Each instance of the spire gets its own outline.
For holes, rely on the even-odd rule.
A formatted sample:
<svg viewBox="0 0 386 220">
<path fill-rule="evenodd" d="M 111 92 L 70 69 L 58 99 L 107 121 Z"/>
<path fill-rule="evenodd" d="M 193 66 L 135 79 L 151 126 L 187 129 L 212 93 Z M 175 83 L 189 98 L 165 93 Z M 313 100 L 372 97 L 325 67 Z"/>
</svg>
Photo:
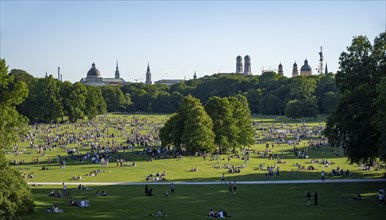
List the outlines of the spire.
<svg viewBox="0 0 386 220">
<path fill-rule="evenodd" d="M 145 84 L 152 84 L 151 77 L 151 75 L 149 63 L 148 64 L 146 74 L 146 79 Z"/>
<path fill-rule="evenodd" d="M 329 73 L 328 72 L 327 64 L 326 62 L 325 69 L 325 74 Z"/>
<path fill-rule="evenodd" d="M 195 71 L 193 77 L 193 79 L 197 79 L 196 70 Z"/>
<path fill-rule="evenodd" d="M 118 61 L 116 61 L 116 65 L 115 78 L 118 79 L 120 78 L 119 68 L 118 65 Z"/>
<path fill-rule="evenodd" d="M 299 74 L 297 65 L 296 60 L 293 65 L 292 77 L 297 77 Z"/>
<path fill-rule="evenodd" d="M 278 74 L 282 76 L 284 75 L 283 72 L 283 67 L 281 63 L 281 61 L 278 67 Z"/>
</svg>

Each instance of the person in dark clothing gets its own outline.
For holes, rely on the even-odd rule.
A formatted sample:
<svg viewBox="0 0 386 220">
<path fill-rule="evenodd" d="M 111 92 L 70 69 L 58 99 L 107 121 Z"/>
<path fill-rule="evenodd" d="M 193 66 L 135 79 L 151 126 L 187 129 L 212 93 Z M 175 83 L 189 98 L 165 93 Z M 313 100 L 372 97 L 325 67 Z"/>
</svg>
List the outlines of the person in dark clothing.
<svg viewBox="0 0 386 220">
<path fill-rule="evenodd" d="M 316 192 L 314 195 L 314 205 L 318 205 L 319 194 Z"/>
<path fill-rule="evenodd" d="M 309 205 L 311 204 L 311 196 L 310 192 L 307 192 L 306 197 L 306 204 Z"/>
<path fill-rule="evenodd" d="M 145 185 L 145 195 L 147 195 L 149 190 L 148 185 Z"/>
</svg>

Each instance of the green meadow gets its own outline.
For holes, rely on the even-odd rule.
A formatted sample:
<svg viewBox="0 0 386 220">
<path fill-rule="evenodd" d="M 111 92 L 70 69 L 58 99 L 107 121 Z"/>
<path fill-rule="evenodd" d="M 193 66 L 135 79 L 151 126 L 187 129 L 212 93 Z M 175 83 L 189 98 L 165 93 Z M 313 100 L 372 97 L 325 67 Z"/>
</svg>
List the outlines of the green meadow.
<svg viewBox="0 0 386 220">
<path fill-rule="evenodd" d="M 154 190 L 154 197 L 147 197 L 144 193 L 144 186 L 91 186 L 92 190 L 80 191 L 74 188 L 70 188 L 71 195 L 75 199 L 89 198 L 90 206 L 85 208 L 70 206 L 66 197 L 61 199 L 47 196 L 51 189 L 60 189 L 59 186 L 40 186 L 32 188 L 36 205 L 35 212 L 26 219 L 150 219 L 154 219 L 149 214 L 154 213 L 158 210 L 163 210 L 167 215 L 166 219 L 205 219 L 211 207 L 216 210 L 223 209 L 234 219 L 322 219 L 383 219 L 386 212 L 385 207 L 378 206 L 378 197 L 377 190 L 385 183 L 341 183 L 337 184 L 327 183 L 314 184 L 254 185 L 243 185 L 239 184 L 236 195 L 229 192 L 227 185 L 176 185 L 174 194 L 167 197 L 163 193 L 169 189 L 169 185 L 150 185 Z M 319 193 L 318 205 L 306 205 L 306 192 Z M 46 208 L 51 207 L 53 203 L 57 203 L 60 209 L 64 209 L 64 213 L 59 214 L 46 212 Z M 361 193 L 364 199 L 360 201 L 348 200 L 357 192 Z M 104 190 L 109 194 L 105 197 L 95 196 L 96 190 Z"/>
<path fill-rule="evenodd" d="M 328 183 L 328 180 L 372 178 L 380 178 L 385 176 L 384 164 L 377 162 L 369 170 L 364 170 L 359 164 L 349 164 L 342 150 L 328 146 L 318 132 L 325 124 L 326 116 L 310 119 L 292 120 L 285 117 L 267 116 L 253 116 L 256 133 L 256 144 L 249 148 L 249 161 L 245 160 L 244 148 L 238 148 L 236 153 L 203 156 L 199 154 L 185 155 L 180 158 L 171 156 L 161 159 L 153 158 L 145 152 L 143 147 L 135 145 L 133 149 L 119 149 L 115 152 L 109 152 L 110 160 L 108 166 L 103 166 L 99 163 L 92 163 L 91 158 L 84 159 L 81 163 L 79 158 L 91 152 L 91 143 L 96 142 L 104 146 L 127 146 L 126 141 L 135 134 L 156 136 L 158 130 L 170 115 L 123 115 L 107 114 L 91 122 L 83 121 L 73 124 L 50 125 L 46 124 L 30 125 L 29 132 L 35 145 L 46 145 L 47 139 L 60 135 L 80 137 L 85 134 L 101 135 L 92 139 L 85 139 L 81 142 L 61 144 L 55 148 L 51 147 L 41 151 L 30 146 L 32 140 L 25 137 L 17 145 L 18 154 L 15 148 L 6 150 L 6 155 L 13 167 L 27 175 L 33 173 L 34 177 L 25 179 L 30 183 L 48 182 L 71 183 L 71 195 L 74 199 L 89 198 L 91 206 L 86 208 L 73 207 L 68 204 L 69 196 L 61 199 L 47 196 L 51 189 L 60 190 L 61 185 L 44 186 L 32 186 L 36 207 L 34 214 L 27 219 L 85 219 L 89 218 L 134 219 L 150 219 L 149 213 L 153 213 L 160 209 L 164 210 L 168 219 L 204 219 L 210 209 L 225 209 L 232 219 L 298 219 L 302 218 L 359 219 L 377 219 L 385 215 L 386 209 L 378 205 L 378 189 L 385 186 L 385 182 L 379 183 Z M 103 186 L 90 185 L 92 190 L 81 191 L 76 189 L 76 185 L 86 183 L 140 182 L 154 184 L 145 180 L 150 173 L 167 172 L 164 182 L 185 182 L 219 181 L 224 172 L 226 181 L 301 180 L 319 180 L 322 171 L 326 172 L 327 182 L 311 184 L 247 185 L 239 184 L 236 196 L 228 192 L 228 185 L 176 185 L 176 194 L 165 197 L 164 192 L 169 189 L 167 185 L 153 185 L 155 196 L 147 198 L 144 194 L 144 186 L 121 186 L 117 185 Z M 305 195 L 307 191 L 320 193 L 320 204 L 316 206 L 305 206 Z M 51 207 L 54 202 L 65 212 L 61 214 L 48 213 L 45 209 Z M 279 167 L 280 176 L 267 176 L 267 166 Z M 297 140 L 292 131 L 304 130 L 308 134 L 300 138 L 300 143 L 292 144 Z M 331 176 L 331 171 L 338 168 L 349 171 L 349 175 Z M 358 191 L 365 199 L 361 201 L 348 201 Z M 110 195 L 106 197 L 94 196 L 97 190 L 104 190 Z M 240 167 L 240 173 L 228 173 L 228 167 Z M 153 137 L 150 145 L 160 146 L 160 141 Z M 60 168 L 58 159 L 66 160 L 66 167 Z M 116 163 L 117 158 L 124 158 L 123 167 Z M 100 170 L 97 176 L 88 176 L 89 172 Z M 74 156 L 67 153 L 67 149 L 76 149 Z M 295 156 L 294 147 L 305 156 Z M 329 166 L 321 162 L 325 160 L 329 161 Z M 80 181 L 71 179 L 80 176 Z M 193 167 L 199 171 L 192 172 Z M 316 147 L 317 142 L 323 143 Z M 131 166 L 134 161 L 136 167 Z"/>
</svg>

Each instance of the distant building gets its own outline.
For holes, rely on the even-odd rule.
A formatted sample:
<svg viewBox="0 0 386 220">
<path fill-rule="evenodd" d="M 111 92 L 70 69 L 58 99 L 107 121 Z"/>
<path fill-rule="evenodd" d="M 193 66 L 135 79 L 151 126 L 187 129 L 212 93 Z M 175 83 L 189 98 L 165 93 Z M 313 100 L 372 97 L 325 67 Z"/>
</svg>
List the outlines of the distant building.
<svg viewBox="0 0 386 220">
<path fill-rule="evenodd" d="M 193 79 L 197 79 L 196 71 L 195 70 L 193 77 Z"/>
<path fill-rule="evenodd" d="M 242 61 L 242 57 L 240 55 L 236 57 L 236 74 L 242 74 L 246 76 L 251 75 L 251 59 L 249 55 L 246 55 L 244 58 L 244 65 L 243 65 Z M 223 73 L 226 74 L 231 74 L 229 73 Z M 244 70 L 243 68 L 244 67 Z"/>
<path fill-rule="evenodd" d="M 118 66 L 118 62 L 117 62 L 115 74 L 115 78 L 103 78 L 101 75 L 100 71 L 96 68 L 95 63 L 93 63 L 91 68 L 87 73 L 87 74 L 86 78 L 83 78 L 79 81 L 85 85 L 98 86 L 118 85 L 128 84 L 120 77 Z"/>
<path fill-rule="evenodd" d="M 283 67 L 281 63 L 280 63 L 278 67 L 278 73 L 281 77 L 282 76 L 284 75 L 283 71 Z"/>
<path fill-rule="evenodd" d="M 174 84 L 181 83 L 179 82 L 183 82 L 186 80 L 178 79 L 164 79 L 156 81 L 155 80 L 155 84 L 161 84 L 165 85 L 170 86 Z"/>
<path fill-rule="evenodd" d="M 243 69 L 242 58 L 240 55 L 236 57 L 236 73 L 241 74 L 243 73 Z"/>
<path fill-rule="evenodd" d="M 293 77 L 297 77 L 299 75 L 298 68 L 296 61 L 295 61 L 293 65 L 292 76 Z"/>
<path fill-rule="evenodd" d="M 308 61 L 309 60 L 305 59 L 304 64 L 301 68 L 300 71 L 300 75 L 303 76 L 308 76 L 312 75 L 312 69 L 310 65 L 309 66 Z"/>
<path fill-rule="evenodd" d="M 147 84 L 151 85 L 152 83 L 151 78 L 151 74 L 150 70 L 149 63 L 148 64 L 146 74 L 146 79 L 145 84 Z"/>
<path fill-rule="evenodd" d="M 250 55 L 246 55 L 244 58 L 244 75 L 247 76 L 252 74 L 251 69 L 251 62 L 250 62 L 251 60 L 249 56 Z"/>
</svg>

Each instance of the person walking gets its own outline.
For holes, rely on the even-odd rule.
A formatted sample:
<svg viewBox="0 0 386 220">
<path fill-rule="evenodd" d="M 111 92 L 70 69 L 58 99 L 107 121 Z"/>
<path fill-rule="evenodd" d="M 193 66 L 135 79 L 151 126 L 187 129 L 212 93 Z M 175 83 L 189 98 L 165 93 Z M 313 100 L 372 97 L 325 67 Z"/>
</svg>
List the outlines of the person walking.
<svg viewBox="0 0 386 220">
<path fill-rule="evenodd" d="M 236 185 L 236 181 L 234 181 L 232 186 L 233 190 L 233 193 L 235 196 L 237 187 Z"/>
<path fill-rule="evenodd" d="M 221 184 L 224 183 L 225 183 L 225 177 L 223 172 L 221 179 Z"/>
<path fill-rule="evenodd" d="M 175 188 L 174 183 L 171 183 L 170 188 L 172 194 L 174 194 Z"/>
<path fill-rule="evenodd" d="M 325 173 L 326 172 L 322 171 L 321 176 L 321 180 L 324 181 L 325 179 Z"/>
</svg>

